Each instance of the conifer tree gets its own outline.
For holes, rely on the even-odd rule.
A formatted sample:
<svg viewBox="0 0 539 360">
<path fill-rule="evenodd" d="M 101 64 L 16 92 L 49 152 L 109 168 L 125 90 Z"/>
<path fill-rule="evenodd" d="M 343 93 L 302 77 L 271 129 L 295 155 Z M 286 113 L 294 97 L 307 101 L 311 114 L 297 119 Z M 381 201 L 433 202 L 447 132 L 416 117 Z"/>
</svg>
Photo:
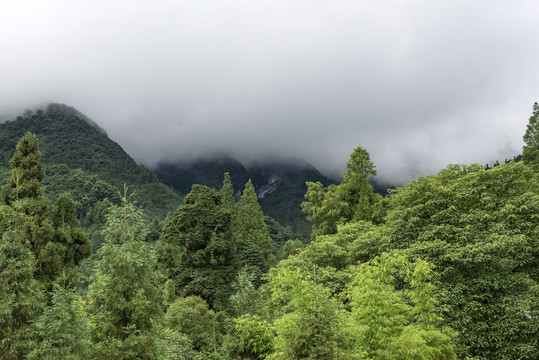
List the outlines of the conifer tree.
<svg viewBox="0 0 539 360">
<path fill-rule="evenodd" d="M 31 133 L 26 133 L 17 144 L 15 153 L 10 162 L 12 168 L 8 184 L 2 188 L 1 194 L 5 205 L 12 205 L 15 201 L 20 201 L 18 205 L 19 211 L 26 216 L 28 220 L 21 224 L 25 237 L 29 242 L 37 262 L 37 275 L 42 282 L 49 283 L 55 276 L 61 267 L 61 250 L 52 241 L 53 231 L 49 216 L 46 198 L 41 183 L 44 176 L 40 160 L 41 156 L 35 135 Z"/>
<path fill-rule="evenodd" d="M 354 219 L 372 221 L 374 217 L 373 206 L 381 198 L 374 196 L 369 178 L 376 175 L 375 167 L 370 159 L 369 152 L 359 145 L 352 153 L 347 164 L 347 170 L 343 175 L 343 182 L 339 185 L 331 185 L 325 189 L 321 183 L 306 182 L 308 189 L 305 197 L 307 201 L 302 203 L 302 208 L 307 217 L 313 224 L 312 238 L 322 235 L 336 233 L 338 225 Z"/>
<path fill-rule="evenodd" d="M 231 177 L 227 171 L 224 175 L 224 177 L 223 184 L 220 191 L 222 197 L 222 201 L 223 205 L 232 211 L 235 211 L 236 207 L 236 201 L 235 201 L 233 185 L 231 181 Z"/>
<path fill-rule="evenodd" d="M 44 194 L 41 185 L 44 174 L 40 160 L 41 158 L 41 153 L 38 148 L 36 136 L 34 134 L 27 132 L 18 143 L 16 147 L 16 151 L 10 162 L 12 169 L 10 177 L 7 186 L 3 187 L 1 193 L 2 199 L 7 206 L 13 202 L 20 199 L 34 199 L 33 207 L 23 208 L 28 215 L 34 215 L 40 212 L 45 212 L 46 206 L 46 201 L 44 201 Z"/>
<path fill-rule="evenodd" d="M 153 249 L 143 242 L 147 233 L 145 222 L 141 211 L 128 201 L 126 188 L 120 206 L 114 206 L 107 218 L 105 233 L 105 243 L 99 251 L 100 259 L 97 264 L 96 272 L 89 287 L 88 297 L 96 322 L 94 337 L 98 344 L 98 358 L 131 359 L 154 359 L 158 351 L 154 322 L 162 316 L 162 289 L 159 285 L 159 275 L 157 269 L 157 261 Z"/>
<path fill-rule="evenodd" d="M 260 207 L 254 187 L 250 179 L 246 184 L 241 198 L 237 216 L 234 222 L 234 232 L 238 246 L 238 251 L 240 264 L 245 266 L 255 266 L 260 268 L 261 274 L 266 271 L 271 253 L 272 241 L 266 224 L 264 221 L 264 216 Z M 263 263 L 260 263 L 259 256 L 256 255 L 257 251 L 261 254 Z"/>
<path fill-rule="evenodd" d="M 42 292 L 40 284 L 34 279 L 35 261 L 34 254 L 30 251 L 23 227 L 27 216 L 22 210 L 23 206 L 20 200 L 10 202 L 10 206 L 0 206 L 0 220 L 4 229 L 1 235 L 0 254 L 0 359 L 22 359 L 30 350 L 29 342 L 33 332 L 31 323 L 41 310 L 42 306 Z"/>
<path fill-rule="evenodd" d="M 63 262 L 65 270 L 69 270 L 75 267 L 83 259 L 90 255 L 91 250 L 88 238 L 86 234 L 80 226 L 79 222 L 76 217 L 76 211 L 75 204 L 68 194 L 64 194 L 59 197 L 53 210 L 53 225 L 55 230 L 54 237 L 54 241 L 64 247 L 63 251 L 64 255 Z"/>
<path fill-rule="evenodd" d="M 182 250 L 176 283 L 178 290 L 178 294 L 182 296 L 197 295 L 203 298 L 212 308 L 220 310 L 224 308 L 230 296 L 235 273 L 235 263 L 236 249 L 231 228 L 231 213 L 222 203 L 221 195 L 214 189 L 200 185 L 193 185 L 192 190 L 185 198 L 184 202 L 175 213 L 172 223 L 163 231 L 163 238 L 167 238 L 169 243 L 178 243 Z"/>
</svg>

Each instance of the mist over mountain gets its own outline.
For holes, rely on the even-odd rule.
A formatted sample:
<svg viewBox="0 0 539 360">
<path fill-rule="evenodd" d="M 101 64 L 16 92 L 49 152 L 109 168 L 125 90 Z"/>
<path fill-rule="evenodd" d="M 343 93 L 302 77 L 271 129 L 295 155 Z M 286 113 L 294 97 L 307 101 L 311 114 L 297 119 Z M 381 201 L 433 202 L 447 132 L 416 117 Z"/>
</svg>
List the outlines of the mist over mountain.
<svg viewBox="0 0 539 360">
<path fill-rule="evenodd" d="M 82 2 L 42 2 L 10 1 L 0 6 L 0 32 L 10 35 L 4 39 L 0 68 L 5 69 L 0 86 L 0 113 L 19 114 L 28 106 L 50 102 L 69 103 L 93 119 L 138 162 L 152 167 L 160 161 L 192 161 L 224 153 L 246 165 L 258 159 L 297 157 L 305 160 L 327 175 L 342 173 L 350 152 L 359 144 L 368 150 L 382 180 L 403 183 L 424 174 L 433 174 L 450 163 L 488 163 L 520 154 L 522 134 L 533 103 L 537 100 L 539 51 L 531 45 L 539 36 L 539 7 L 530 1 L 512 3 L 479 1 L 465 3 L 450 1 L 397 3 L 340 1 L 335 2 L 291 1 L 223 2 L 218 0 L 169 2 L 98 1 Z"/>
<path fill-rule="evenodd" d="M 229 173 L 232 179 L 235 193 L 241 193 L 247 181 L 251 178 L 264 213 L 282 224 L 290 226 L 293 230 L 307 238 L 312 227 L 300 209 L 307 189 L 306 181 L 320 181 L 326 186 L 339 180 L 325 176 L 310 164 L 297 158 L 281 159 L 271 158 L 259 160 L 246 165 L 231 157 L 223 154 L 197 160 L 187 160 L 179 154 L 175 162 L 159 162 L 151 170 L 139 164 L 117 143 L 111 139 L 101 127 L 87 116 L 71 106 L 53 103 L 41 108 L 26 110 L 15 118 L 0 124 L 0 178 L 7 178 L 10 169 L 9 162 L 18 139 L 28 131 L 36 133 L 47 175 L 44 181 L 47 193 L 53 200 L 63 192 L 68 192 L 80 203 L 88 202 L 88 195 L 101 199 L 106 196 L 115 197 L 124 184 L 129 186 L 139 204 L 153 215 L 160 217 L 176 208 L 181 203 L 181 197 L 190 192 L 193 184 L 200 184 L 220 189 L 225 172 Z"/>
</svg>

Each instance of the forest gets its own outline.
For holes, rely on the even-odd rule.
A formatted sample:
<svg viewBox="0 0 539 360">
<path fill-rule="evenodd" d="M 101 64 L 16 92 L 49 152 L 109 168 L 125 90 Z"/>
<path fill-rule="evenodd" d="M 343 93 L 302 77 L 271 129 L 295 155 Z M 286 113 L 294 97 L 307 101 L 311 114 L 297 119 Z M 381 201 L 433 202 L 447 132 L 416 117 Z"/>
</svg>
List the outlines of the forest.
<svg viewBox="0 0 539 360">
<path fill-rule="evenodd" d="M 341 183 L 307 182 L 301 210 L 312 226 L 309 240 L 263 213 L 252 180 L 247 180 L 239 193 L 229 172 L 224 172 L 218 189 L 195 183 L 184 196 L 161 184 L 153 173 L 130 160 L 121 148 L 112 147 L 120 161 L 112 163 L 99 152 L 110 145 L 102 140 L 102 130 L 94 127 L 78 140 L 57 118 L 84 127 L 81 115 L 53 106 L 0 127 L 0 134 L 17 134 L 17 138 L 1 143 L 1 151 L 10 151 L 9 167 L 0 166 L 3 182 L 0 193 L 0 359 L 295 359 L 446 360 L 539 359 L 539 106 L 536 102 L 523 138 L 522 158 L 493 166 L 451 164 L 434 175 L 422 176 L 383 195 L 374 192 L 370 181 L 377 173 L 368 151 L 360 146 L 352 150 Z M 44 137 L 60 136 L 65 148 L 52 148 Z M 67 148 L 94 139 L 78 156 Z"/>
</svg>

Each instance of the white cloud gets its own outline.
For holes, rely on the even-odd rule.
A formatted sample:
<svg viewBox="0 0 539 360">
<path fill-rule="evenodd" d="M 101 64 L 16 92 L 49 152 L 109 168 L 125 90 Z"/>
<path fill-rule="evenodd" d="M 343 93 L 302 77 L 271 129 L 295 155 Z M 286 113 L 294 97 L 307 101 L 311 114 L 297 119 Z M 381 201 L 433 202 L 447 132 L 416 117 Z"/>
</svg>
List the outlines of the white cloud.
<svg viewBox="0 0 539 360">
<path fill-rule="evenodd" d="M 5 0 L 0 5 L 0 65 L 3 74 L 0 83 L 0 111 L 10 114 L 51 100 L 74 106 L 97 122 L 136 159 L 149 164 L 163 158 L 183 159 L 217 151 L 226 151 L 246 161 L 269 154 L 302 157 L 317 166 L 329 170 L 344 166 L 350 151 L 360 143 L 369 150 L 381 177 L 407 179 L 442 168 L 449 162 L 489 162 L 518 154 L 533 102 L 539 100 L 539 49 L 533 45 L 539 37 L 539 5 L 532 1 L 411 1 L 403 2 L 282 0 L 276 1 L 207 0 L 157 1 L 53 0 L 49 1 Z"/>
</svg>

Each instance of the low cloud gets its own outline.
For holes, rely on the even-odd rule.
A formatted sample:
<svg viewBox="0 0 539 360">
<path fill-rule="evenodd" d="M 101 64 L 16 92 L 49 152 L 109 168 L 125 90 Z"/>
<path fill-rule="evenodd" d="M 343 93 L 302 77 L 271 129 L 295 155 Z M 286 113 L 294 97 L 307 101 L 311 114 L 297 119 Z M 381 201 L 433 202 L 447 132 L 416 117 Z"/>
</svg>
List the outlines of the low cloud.
<svg viewBox="0 0 539 360">
<path fill-rule="evenodd" d="M 9 0 L 0 4 L 0 32 L 10 35 L 0 38 L 2 78 L 0 85 L 0 111 L 6 118 L 40 103 L 58 102 L 73 106 L 97 122 L 137 160 L 150 166 L 162 160 L 176 161 L 226 153 L 246 163 L 268 156 L 303 158 L 326 172 L 341 172 L 351 151 L 359 144 L 368 149 L 383 181 L 401 182 L 436 171 L 450 163 L 490 163 L 517 155 L 521 150 L 523 133 L 534 102 L 539 100 L 539 51 L 533 45 L 539 37 L 539 7 L 532 1 L 504 2 L 416 1 L 400 2 L 280 0 L 276 1 L 115 1 L 93 0 L 89 2 Z"/>
</svg>

